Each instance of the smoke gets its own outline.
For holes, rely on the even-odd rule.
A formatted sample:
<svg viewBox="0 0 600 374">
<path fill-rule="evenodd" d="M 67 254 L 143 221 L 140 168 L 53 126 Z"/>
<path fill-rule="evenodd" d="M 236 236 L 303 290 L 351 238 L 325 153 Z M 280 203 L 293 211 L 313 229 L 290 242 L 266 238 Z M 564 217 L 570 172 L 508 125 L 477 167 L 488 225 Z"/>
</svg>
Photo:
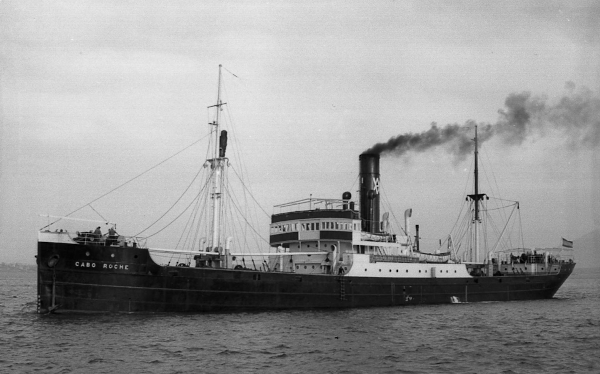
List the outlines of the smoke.
<svg viewBox="0 0 600 374">
<path fill-rule="evenodd" d="M 505 108 L 498 111 L 499 117 L 497 123 L 477 123 L 471 120 L 463 124 L 449 124 L 442 127 L 433 122 L 429 130 L 419 133 L 407 133 L 390 138 L 387 142 L 376 144 L 362 153 L 375 153 L 384 156 L 401 156 L 413 152 L 424 152 L 433 148 L 441 147 L 460 160 L 472 152 L 473 144 L 474 126 L 478 125 L 478 140 L 480 144 L 493 138 L 499 139 L 502 143 L 513 146 L 522 144 L 527 138 L 541 137 L 558 132 L 570 148 L 584 147 L 588 148 L 597 147 L 600 143 L 600 98 L 586 87 L 576 91 L 573 82 L 567 82 L 566 87 L 568 94 L 553 104 L 544 96 L 533 96 L 528 92 L 510 94 L 504 101 Z"/>
</svg>

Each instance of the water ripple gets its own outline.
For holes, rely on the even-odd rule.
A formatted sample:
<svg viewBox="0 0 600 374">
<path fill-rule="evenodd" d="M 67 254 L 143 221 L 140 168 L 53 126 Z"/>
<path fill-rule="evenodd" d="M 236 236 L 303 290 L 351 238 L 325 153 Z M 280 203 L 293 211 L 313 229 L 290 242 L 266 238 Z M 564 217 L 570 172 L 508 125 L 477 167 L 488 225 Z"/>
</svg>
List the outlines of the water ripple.
<svg viewBox="0 0 600 374">
<path fill-rule="evenodd" d="M 36 315 L 35 272 L 19 272 L 4 275 L 4 284 L 0 285 L 0 372 L 97 373 L 191 373 L 195 372 L 218 373 L 229 372 L 254 373 L 443 373 L 450 372 L 473 373 L 572 373 L 600 372 L 600 332 L 600 274 L 581 274 L 576 271 L 553 300 L 498 303 L 487 303 L 323 311 L 296 311 L 228 314 L 164 314 Z"/>
</svg>

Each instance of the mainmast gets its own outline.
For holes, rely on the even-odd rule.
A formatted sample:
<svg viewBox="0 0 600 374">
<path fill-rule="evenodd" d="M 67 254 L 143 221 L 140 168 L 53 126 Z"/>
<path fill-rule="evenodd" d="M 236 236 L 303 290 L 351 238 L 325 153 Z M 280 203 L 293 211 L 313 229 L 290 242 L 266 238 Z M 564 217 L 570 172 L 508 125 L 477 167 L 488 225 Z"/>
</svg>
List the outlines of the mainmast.
<svg viewBox="0 0 600 374">
<path fill-rule="evenodd" d="M 480 261 L 479 240 L 479 224 L 481 223 L 480 210 L 480 201 L 484 198 L 485 194 L 479 194 L 479 187 L 478 154 L 478 148 L 477 125 L 475 125 L 474 152 L 474 194 L 467 196 L 472 199 L 474 206 L 473 221 L 473 244 L 471 256 L 471 261 L 478 262 Z"/>
<path fill-rule="evenodd" d="M 211 201 L 212 217 L 210 235 L 209 248 L 214 251 L 219 249 L 222 245 L 220 228 L 221 224 L 221 215 L 222 191 L 224 176 L 224 169 L 227 163 L 227 159 L 225 156 L 225 151 L 227 143 L 227 133 L 225 130 L 221 131 L 219 122 L 221 107 L 226 104 L 221 102 L 220 96 L 221 88 L 221 71 L 222 65 L 219 65 L 218 89 L 217 98 L 217 104 L 207 107 L 209 108 L 216 107 L 216 112 L 215 121 L 208 124 L 214 127 L 214 145 L 213 158 L 206 161 L 210 163 L 212 174 L 212 186 Z"/>
</svg>

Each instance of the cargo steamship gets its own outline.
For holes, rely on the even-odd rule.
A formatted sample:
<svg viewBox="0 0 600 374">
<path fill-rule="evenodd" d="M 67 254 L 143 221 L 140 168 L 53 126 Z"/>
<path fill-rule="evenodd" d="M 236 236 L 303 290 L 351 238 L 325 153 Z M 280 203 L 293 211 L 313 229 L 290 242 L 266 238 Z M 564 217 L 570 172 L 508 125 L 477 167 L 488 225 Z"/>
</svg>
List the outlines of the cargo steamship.
<svg viewBox="0 0 600 374">
<path fill-rule="evenodd" d="M 211 124 L 212 150 L 205 164 L 210 171 L 206 185 L 210 187 L 209 226 L 209 231 L 197 250 L 170 250 L 149 248 L 140 238 L 120 236 L 113 229 L 109 235 L 59 229 L 62 218 L 41 229 L 38 234 L 37 266 L 38 270 L 38 312 L 192 312 L 393 306 L 465 302 L 504 301 L 551 298 L 575 268 L 574 262 L 556 258 L 546 252 L 539 253 L 522 251 L 519 255 L 491 250 L 480 258 L 479 233 L 480 216 L 486 195 L 479 192 L 477 164 L 477 134 L 474 139 L 475 179 L 473 194 L 468 195 L 473 232 L 468 249 L 464 247 L 462 257 L 450 239 L 446 250 L 430 253 L 420 252 L 418 228 L 414 241 L 410 234 L 410 208 L 405 211 L 403 233 L 391 233 L 388 213 L 380 213 L 380 182 L 379 155 L 366 153 L 359 156 L 360 199 L 354 201 L 350 192 L 343 192 L 341 199 L 310 198 L 276 206 L 270 225 L 270 252 L 240 252 L 226 232 L 222 206 L 225 196 L 223 184 L 229 163 L 226 154 L 228 133 L 220 128 L 219 113 L 224 104 L 220 99 L 221 71 L 219 69 L 219 93 L 216 106 L 216 119 Z M 158 253 L 177 254 L 187 259 L 174 265 L 158 263 L 155 258 Z"/>
</svg>

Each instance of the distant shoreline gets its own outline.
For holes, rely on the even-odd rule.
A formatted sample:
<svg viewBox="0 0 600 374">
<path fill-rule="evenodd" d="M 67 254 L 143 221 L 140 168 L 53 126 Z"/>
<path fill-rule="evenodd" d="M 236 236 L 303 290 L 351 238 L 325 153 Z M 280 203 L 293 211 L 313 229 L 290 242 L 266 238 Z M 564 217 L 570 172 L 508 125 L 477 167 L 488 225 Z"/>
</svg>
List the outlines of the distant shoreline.
<svg viewBox="0 0 600 374">
<path fill-rule="evenodd" d="M 33 264 L 11 263 L 0 263 L 0 270 L 4 271 L 5 270 L 12 269 L 30 271 L 36 271 L 37 269 L 37 265 Z"/>
</svg>

